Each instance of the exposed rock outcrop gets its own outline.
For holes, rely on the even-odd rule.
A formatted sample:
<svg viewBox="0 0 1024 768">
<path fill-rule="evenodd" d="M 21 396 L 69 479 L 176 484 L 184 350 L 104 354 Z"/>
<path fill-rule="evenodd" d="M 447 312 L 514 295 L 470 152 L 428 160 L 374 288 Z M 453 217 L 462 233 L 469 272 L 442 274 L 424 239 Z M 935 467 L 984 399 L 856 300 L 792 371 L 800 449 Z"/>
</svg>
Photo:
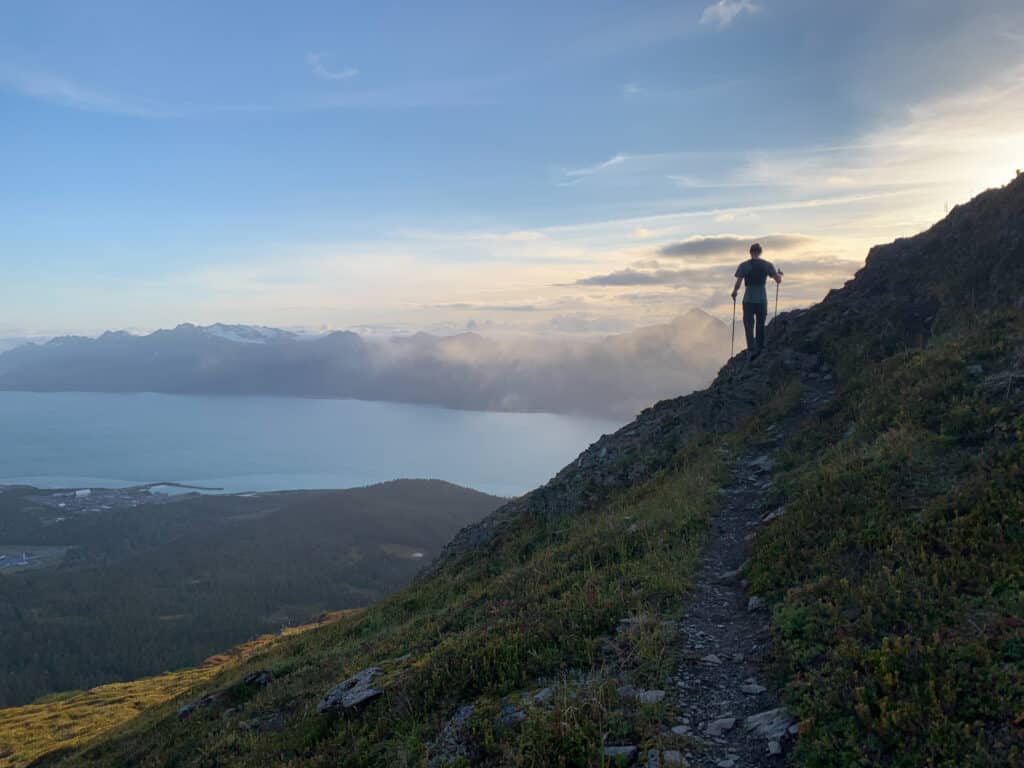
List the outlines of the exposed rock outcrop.
<svg viewBox="0 0 1024 768">
<path fill-rule="evenodd" d="M 317 705 L 317 711 L 322 714 L 332 712 L 339 712 L 356 709 L 383 694 L 383 689 L 375 687 L 373 683 L 374 679 L 383 675 L 383 670 L 378 667 L 369 667 L 360 671 L 333 687 Z"/>
</svg>

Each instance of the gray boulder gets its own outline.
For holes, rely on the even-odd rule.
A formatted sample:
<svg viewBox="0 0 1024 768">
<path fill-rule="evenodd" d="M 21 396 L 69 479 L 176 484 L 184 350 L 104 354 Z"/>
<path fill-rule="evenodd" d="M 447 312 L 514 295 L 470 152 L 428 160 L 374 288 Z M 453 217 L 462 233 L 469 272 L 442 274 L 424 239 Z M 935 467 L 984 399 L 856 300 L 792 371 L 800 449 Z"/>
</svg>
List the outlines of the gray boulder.
<svg viewBox="0 0 1024 768">
<path fill-rule="evenodd" d="M 748 731 L 752 731 L 758 736 L 767 740 L 776 740 L 781 741 L 795 720 L 785 707 L 765 711 L 748 717 L 744 721 L 744 728 Z"/>
<path fill-rule="evenodd" d="M 317 712 L 324 713 L 354 709 L 381 695 L 383 690 L 373 687 L 372 682 L 375 678 L 383 674 L 383 670 L 377 667 L 369 667 L 360 671 L 332 688 L 317 705 Z"/>
</svg>

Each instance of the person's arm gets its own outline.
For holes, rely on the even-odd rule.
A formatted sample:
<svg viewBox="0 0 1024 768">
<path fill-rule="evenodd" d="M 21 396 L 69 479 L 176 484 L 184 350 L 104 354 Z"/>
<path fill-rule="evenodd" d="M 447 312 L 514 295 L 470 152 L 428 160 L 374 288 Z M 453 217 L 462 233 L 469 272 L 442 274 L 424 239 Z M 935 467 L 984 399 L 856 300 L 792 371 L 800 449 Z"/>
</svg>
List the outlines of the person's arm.
<svg viewBox="0 0 1024 768">
<path fill-rule="evenodd" d="M 742 283 L 743 279 L 742 277 L 737 277 L 734 287 L 731 294 L 732 299 L 735 301 L 740 287 Z"/>
<path fill-rule="evenodd" d="M 769 276 L 778 284 L 780 284 L 782 280 L 783 272 L 775 269 L 774 265 L 771 265 Z"/>
</svg>

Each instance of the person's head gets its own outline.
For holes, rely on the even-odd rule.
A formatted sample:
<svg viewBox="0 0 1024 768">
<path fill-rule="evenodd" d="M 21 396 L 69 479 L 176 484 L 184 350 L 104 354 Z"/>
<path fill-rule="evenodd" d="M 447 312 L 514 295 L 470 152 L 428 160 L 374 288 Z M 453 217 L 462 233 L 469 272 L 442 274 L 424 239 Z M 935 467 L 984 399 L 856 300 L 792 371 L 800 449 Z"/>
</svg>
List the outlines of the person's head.
<svg viewBox="0 0 1024 768">
<path fill-rule="evenodd" d="M 751 258 L 755 259 L 760 258 L 762 251 L 762 247 L 759 243 L 755 243 L 751 245 L 749 250 Z"/>
</svg>

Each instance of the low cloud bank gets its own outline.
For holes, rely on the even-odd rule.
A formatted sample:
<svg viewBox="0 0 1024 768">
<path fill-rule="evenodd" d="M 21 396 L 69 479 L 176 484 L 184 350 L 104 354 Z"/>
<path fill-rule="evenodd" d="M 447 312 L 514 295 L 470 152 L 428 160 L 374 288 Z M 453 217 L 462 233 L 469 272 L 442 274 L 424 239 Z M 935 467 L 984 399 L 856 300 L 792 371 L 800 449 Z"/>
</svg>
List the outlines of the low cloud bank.
<svg viewBox="0 0 1024 768">
<path fill-rule="evenodd" d="M 681 395 L 707 385 L 724 362 L 728 349 L 728 328 L 724 323 L 697 309 L 669 323 L 599 338 L 526 337 L 493 339 L 470 332 L 446 337 L 423 334 L 379 340 L 341 331 L 310 339 L 264 329 L 249 335 L 239 327 L 183 325 L 144 336 L 110 332 L 96 339 L 65 337 L 43 344 L 31 344 L 0 354 L 0 390 L 154 392 L 351 398 L 432 404 L 461 409 L 504 411 L 542 411 L 593 415 L 625 420 L 660 399 Z"/>
</svg>

